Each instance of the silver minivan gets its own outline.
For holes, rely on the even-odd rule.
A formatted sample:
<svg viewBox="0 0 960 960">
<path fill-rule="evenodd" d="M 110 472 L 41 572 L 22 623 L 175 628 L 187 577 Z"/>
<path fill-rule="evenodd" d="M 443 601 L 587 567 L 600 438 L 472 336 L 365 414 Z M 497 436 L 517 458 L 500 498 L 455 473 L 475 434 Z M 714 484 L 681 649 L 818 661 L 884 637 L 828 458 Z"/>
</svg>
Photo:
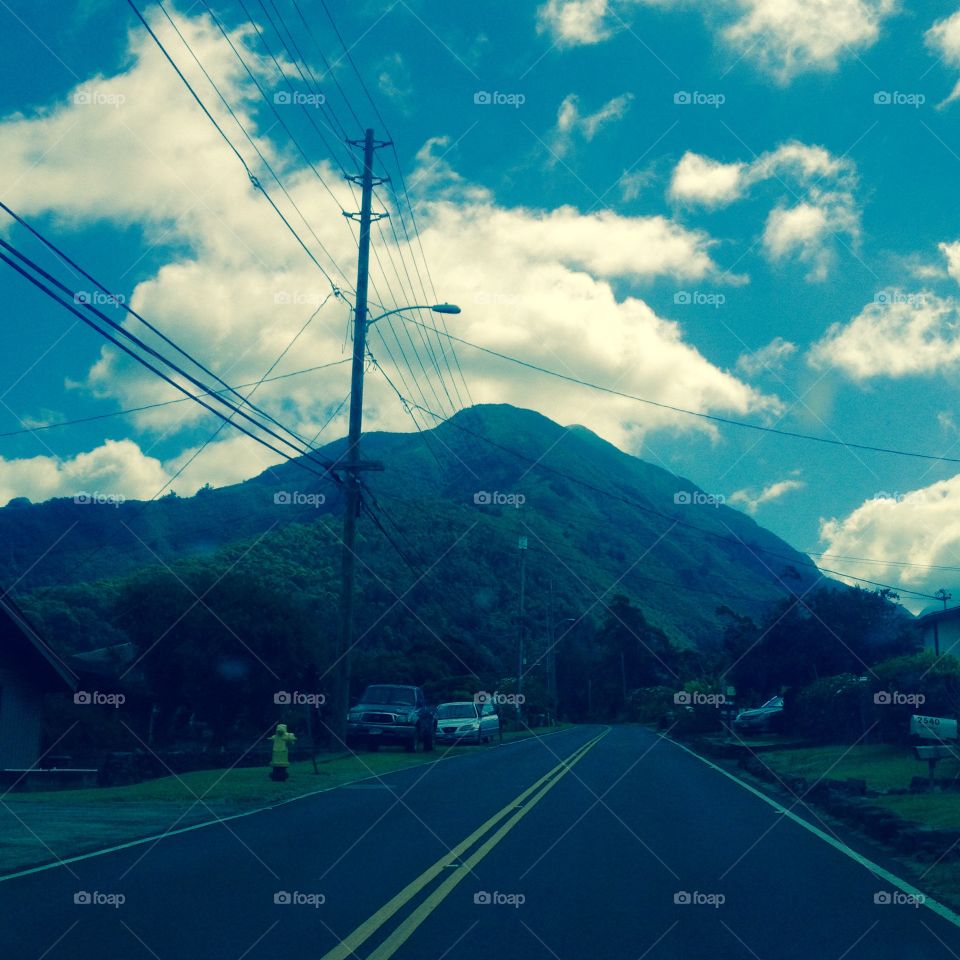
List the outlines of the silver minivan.
<svg viewBox="0 0 960 960">
<path fill-rule="evenodd" d="M 436 709 L 436 723 L 434 739 L 436 743 L 449 743 L 463 742 L 479 744 L 489 742 L 493 738 L 500 738 L 500 719 L 491 703 L 480 704 L 470 701 L 441 703 Z"/>
</svg>

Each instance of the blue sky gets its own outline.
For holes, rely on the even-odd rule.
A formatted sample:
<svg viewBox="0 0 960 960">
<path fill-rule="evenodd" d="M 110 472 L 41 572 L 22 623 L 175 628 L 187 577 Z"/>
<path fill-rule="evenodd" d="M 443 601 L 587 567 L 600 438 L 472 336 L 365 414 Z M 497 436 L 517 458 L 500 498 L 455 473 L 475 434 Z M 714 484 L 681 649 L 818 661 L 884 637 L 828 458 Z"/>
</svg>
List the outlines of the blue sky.
<svg viewBox="0 0 960 960">
<path fill-rule="evenodd" d="M 960 414 L 956 413 L 960 266 L 959 177 L 960 6 L 955 2 L 907 3 L 894 0 L 556 0 L 524 4 L 332 3 L 329 8 L 391 132 L 412 195 L 436 296 L 464 306 L 450 330 L 484 346 L 635 395 L 703 412 L 831 438 L 960 458 Z M 343 359 L 348 311 L 269 209 L 128 7 L 96 0 L 58 5 L 57 18 L 25 0 L 0 0 L 0 198 L 44 230 L 91 271 L 232 383 L 254 382 L 270 367 L 312 313 L 317 316 L 275 368 L 274 375 Z M 956 584 L 960 542 L 959 465 L 855 451 L 707 423 L 563 384 L 461 347 L 457 351 L 474 400 L 530 406 L 563 423 L 578 422 L 749 512 L 799 548 L 869 560 L 823 560 L 825 566 L 923 591 Z M 324 108 L 264 101 L 200 2 L 165 7 L 306 218 L 307 233 L 155 2 L 138 4 L 205 101 L 341 288 L 352 286 L 356 245 L 339 208 L 354 209 L 338 168 L 351 158 L 337 141 L 332 155 L 316 133 L 334 117 L 355 137 L 362 125 L 381 126 L 318 2 L 298 0 L 314 36 L 308 36 L 293 0 L 247 2 L 262 39 L 236 2 L 210 4 L 270 99 L 280 90 L 310 96 L 294 60 L 319 79 Z M 0 282 L 7 307 L 0 396 L 0 433 L 167 400 L 173 390 L 103 350 L 101 341 L 5 267 Z M 150 498 L 213 432 L 215 422 L 188 403 L 151 412 L 1 439 L 0 496 L 42 499 L 88 490 Z M 342 434 L 348 368 L 342 365 L 261 387 L 256 398 L 303 433 Z M 172 484 L 180 493 L 243 479 L 273 461 L 251 441 L 222 434 Z M 387 308 L 426 296 L 416 278 L 424 259 L 385 230 L 375 232 L 377 297 Z M 370 375 L 368 426 L 410 430 L 413 424 L 387 383 Z M 412 395 L 442 414 L 457 408 L 439 384 L 406 371 Z M 404 361 L 375 336 L 373 354 L 400 381 Z M 24 230 L 2 223 L 0 236 L 39 256 Z M 284 53 L 270 16 L 297 41 L 297 50 Z M 285 121 L 311 163 L 290 142 L 277 119 Z M 279 57 L 286 80 L 265 53 L 263 39 Z"/>
</svg>

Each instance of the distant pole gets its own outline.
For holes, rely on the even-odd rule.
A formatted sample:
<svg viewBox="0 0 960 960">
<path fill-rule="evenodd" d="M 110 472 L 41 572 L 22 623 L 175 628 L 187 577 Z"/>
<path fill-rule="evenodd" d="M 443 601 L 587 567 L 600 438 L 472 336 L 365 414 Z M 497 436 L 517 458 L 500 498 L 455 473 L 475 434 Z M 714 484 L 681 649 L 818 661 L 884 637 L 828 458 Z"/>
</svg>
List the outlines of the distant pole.
<svg viewBox="0 0 960 960">
<path fill-rule="evenodd" d="M 936 598 L 942 601 L 944 610 L 946 610 L 948 601 L 952 599 L 952 594 L 947 592 L 944 588 L 940 588 L 934 595 Z"/>
<path fill-rule="evenodd" d="M 554 583 L 552 578 L 549 582 L 548 618 L 548 645 L 546 658 L 547 680 L 548 706 L 551 722 L 556 720 L 557 707 L 556 658 L 555 654 L 556 632 L 554 620 Z"/>
<path fill-rule="evenodd" d="M 349 429 L 347 449 L 338 466 L 344 473 L 345 499 L 341 559 L 341 589 L 330 723 L 332 733 L 341 743 L 345 742 L 351 671 L 350 663 L 354 629 L 355 564 L 356 525 L 360 506 L 360 447 L 367 323 L 367 305 L 371 222 L 384 216 L 372 214 L 372 195 L 374 185 L 383 181 L 373 175 L 374 151 L 386 143 L 374 140 L 374 130 L 366 129 L 364 141 L 349 141 L 351 145 L 364 147 L 363 170 L 361 177 L 347 177 L 361 185 L 361 202 L 356 297 L 354 317 L 351 386 L 349 412 Z M 344 212 L 345 216 L 357 220 L 357 215 Z"/>
<path fill-rule="evenodd" d="M 518 720 L 522 720 L 523 712 L 523 681 L 525 654 L 524 646 L 525 610 L 525 580 L 526 556 L 528 541 L 526 536 L 519 536 L 518 545 L 520 556 L 520 575 L 519 608 L 517 691 L 518 699 L 517 706 Z"/>
</svg>

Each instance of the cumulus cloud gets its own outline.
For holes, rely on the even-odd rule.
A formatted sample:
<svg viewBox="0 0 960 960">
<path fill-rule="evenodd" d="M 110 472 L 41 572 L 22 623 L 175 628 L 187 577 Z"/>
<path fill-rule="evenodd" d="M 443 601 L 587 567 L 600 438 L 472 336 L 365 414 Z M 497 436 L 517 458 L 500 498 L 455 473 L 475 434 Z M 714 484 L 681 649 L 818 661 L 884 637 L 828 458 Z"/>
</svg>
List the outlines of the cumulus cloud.
<svg viewBox="0 0 960 960">
<path fill-rule="evenodd" d="M 927 569 L 924 565 L 957 566 L 960 562 L 960 475 L 911 491 L 878 491 L 845 517 L 821 520 L 820 537 L 828 554 L 879 560 L 889 557 L 919 566 L 843 561 L 842 566 L 845 573 L 879 581 L 890 580 L 923 592 L 932 592 L 942 585 L 943 573 Z M 913 601 L 905 595 L 903 601 L 913 607 L 922 606 L 925 601 Z"/>
<path fill-rule="evenodd" d="M 860 213 L 855 200 L 856 172 L 851 161 L 836 157 L 823 147 L 791 141 L 761 155 L 751 162 L 722 162 L 688 151 L 675 167 L 668 192 L 669 197 L 676 202 L 709 207 L 722 207 L 743 199 L 754 185 L 771 180 L 779 181 L 790 192 L 791 201 L 777 206 L 768 216 L 763 235 L 763 247 L 768 258 L 775 263 L 791 257 L 808 266 L 807 279 L 813 282 L 825 281 L 836 259 L 837 242 L 857 243 L 860 235 Z"/>
<path fill-rule="evenodd" d="M 538 30 L 542 33 L 548 33 L 555 43 L 560 46 L 592 45 L 608 38 L 612 32 L 612 27 L 609 22 L 610 16 L 609 0 L 549 0 L 538 11 Z"/>
<path fill-rule="evenodd" d="M 784 84 L 803 73 L 835 70 L 843 59 L 851 57 L 873 46 L 879 38 L 882 25 L 897 9 L 897 0 L 708 0 L 549 0 L 538 9 L 538 30 L 549 35 L 558 46 L 567 47 L 596 44 L 606 40 L 629 20 L 638 7 L 701 8 L 709 26 L 716 28 L 720 39 L 735 53 L 750 60 Z"/>
<path fill-rule="evenodd" d="M 725 163 L 688 151 L 681 159 L 672 175 L 669 193 L 674 200 L 707 206 L 724 206 L 742 197 L 748 185 L 746 174 L 750 166 L 742 162 Z"/>
<path fill-rule="evenodd" d="M 943 254 L 947 262 L 947 272 L 951 278 L 960 283 L 960 241 L 954 241 L 949 243 L 945 242 L 938 243 L 938 248 Z"/>
<path fill-rule="evenodd" d="M 851 206 L 848 195 L 838 194 L 830 195 L 817 191 L 811 201 L 806 201 L 790 206 L 777 207 L 769 214 L 763 236 L 764 248 L 770 260 L 777 262 L 790 258 L 809 266 L 808 281 L 819 282 L 826 280 L 836 259 L 836 251 L 831 241 L 836 236 L 845 235 L 855 242 L 859 237 L 859 215 Z"/>
<path fill-rule="evenodd" d="M 569 152 L 578 138 L 590 143 L 603 127 L 624 117 L 633 98 L 633 94 L 625 93 L 610 100 L 593 114 L 582 114 L 577 94 L 571 94 L 564 98 L 558 110 L 557 119 L 551 139 L 551 149 L 556 158 L 562 158 Z"/>
<path fill-rule="evenodd" d="M 822 369 L 831 368 L 839 370 L 858 382 L 885 375 L 892 378 L 929 374 L 955 368 L 960 358 L 960 317 L 957 300 L 951 297 L 942 298 L 928 292 L 910 294 L 894 291 L 881 301 L 868 304 L 849 323 L 835 323 L 811 349 L 809 356 L 811 364 Z"/>
<path fill-rule="evenodd" d="M 134 32 L 124 72 L 80 85 L 91 97 L 69 98 L 34 115 L 0 120 L 0 179 L 11 186 L 5 199 L 28 216 L 52 215 L 60 241 L 75 254 L 77 245 L 64 231 L 97 223 L 120 227 L 136 224 L 165 262 L 129 292 L 133 306 L 231 383 L 255 382 L 273 364 L 310 316 L 314 317 L 274 375 L 343 358 L 349 305 L 329 296 L 331 287 L 274 215 L 150 41 Z M 451 141 L 436 137 L 425 144 L 409 183 L 416 193 L 423 246 L 441 299 L 462 304 L 453 331 L 486 346 L 665 402 L 740 415 L 777 411 L 780 403 L 717 366 L 685 340 L 680 326 L 656 314 L 643 299 L 613 290 L 663 277 L 692 281 L 724 275 L 714 259 L 712 238 L 666 217 L 508 207 L 456 172 Z M 357 243 L 340 211 L 357 208 L 347 186 L 324 161 L 314 163 L 335 196 L 328 196 L 313 174 L 259 132 L 252 91 L 226 45 L 203 15 L 177 22 L 275 169 L 330 256 L 325 254 L 277 188 L 273 194 L 337 284 L 349 290 Z M 616 443 L 637 444 L 647 430 L 710 430 L 709 425 L 612 398 L 586 395 L 464 347 L 459 356 L 476 402 L 507 402 L 534 407 L 561 422 L 583 422 Z M 306 437 L 316 432 L 348 392 L 348 367 L 339 366 L 261 386 L 256 400 Z M 82 387 L 127 407 L 171 399 L 178 393 L 106 347 Z M 397 344 L 408 343 L 400 318 L 376 324 L 369 342 L 373 354 L 407 398 L 442 413 L 445 396 L 435 377 L 406 369 Z M 132 422 L 147 436 L 182 437 L 186 450 L 153 470 L 148 488 L 187 459 L 211 416 L 192 403 L 142 412 Z M 191 465 L 182 483 L 227 482 L 257 473 L 265 463 L 252 443 L 234 438 L 228 430 Z M 410 430 L 411 420 L 386 381 L 373 370 L 365 391 L 365 426 L 370 429 Z M 392 270 L 400 255 L 385 233 L 376 237 L 372 296 L 387 308 L 394 305 L 385 281 L 392 280 L 398 302 L 424 302 Z M 155 25 L 190 79 L 206 89 L 175 37 L 159 18 Z M 592 135 L 626 103 L 578 119 L 584 136 Z M 144 250 L 117 250 L 113 276 L 120 276 Z M 23 479 L 14 492 L 32 496 L 33 479 Z M 212 96 L 207 104 L 229 129 Z M 62 488 L 37 481 L 40 491 Z M 270 71 L 251 57 L 255 70 Z"/>
<path fill-rule="evenodd" d="M 761 505 L 777 500 L 792 491 L 803 489 L 805 485 L 803 481 L 796 479 L 785 479 L 768 485 L 757 491 L 751 488 L 747 488 L 736 491 L 728 498 L 727 502 L 734 505 L 742 504 L 748 513 L 755 514 Z"/>
<path fill-rule="evenodd" d="M 948 17 L 937 21 L 925 34 L 925 41 L 928 47 L 940 57 L 949 66 L 960 67 L 960 10 Z M 939 106 L 944 107 L 960 97 L 960 81 L 957 81 L 951 92 Z"/>
<path fill-rule="evenodd" d="M 787 83 L 800 73 L 835 70 L 842 58 L 851 57 L 875 44 L 879 38 L 881 25 L 897 8 L 897 0 L 762 0 L 739 0 L 743 15 L 723 30 L 722 35 L 732 46 L 782 82 Z"/>
<path fill-rule="evenodd" d="M 738 358 L 736 367 L 737 371 L 749 377 L 767 373 L 775 373 L 781 370 L 786 360 L 795 354 L 797 350 L 797 345 L 778 336 L 767 344 L 755 351 L 743 354 Z"/>
<path fill-rule="evenodd" d="M 144 454 L 136 443 L 130 440 L 108 440 L 100 447 L 64 460 L 49 455 L 10 460 L 0 457 L 0 505 L 17 496 L 27 496 L 36 502 L 56 497 L 75 497 L 83 494 L 105 498 L 141 498 L 154 496 L 169 477 L 159 460 Z"/>
</svg>

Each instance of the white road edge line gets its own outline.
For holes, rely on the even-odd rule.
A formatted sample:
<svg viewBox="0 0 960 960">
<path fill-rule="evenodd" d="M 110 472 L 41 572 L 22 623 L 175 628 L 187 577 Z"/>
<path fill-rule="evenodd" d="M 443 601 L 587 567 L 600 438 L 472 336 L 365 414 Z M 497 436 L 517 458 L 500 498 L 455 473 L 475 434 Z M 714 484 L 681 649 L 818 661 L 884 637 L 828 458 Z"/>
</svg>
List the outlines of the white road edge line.
<svg viewBox="0 0 960 960">
<path fill-rule="evenodd" d="M 960 916 L 946 906 L 904 880 L 860 854 L 845 844 L 816 827 L 769 796 L 681 743 L 668 737 L 658 734 L 664 740 L 680 748 L 706 765 L 734 782 L 775 809 L 779 813 L 785 816 L 842 853 L 861 866 L 907 894 L 919 898 L 919 902 L 960 929 Z"/>
<path fill-rule="evenodd" d="M 269 811 L 288 804 L 356 784 L 385 777 L 408 770 L 455 759 L 465 756 L 475 756 L 479 754 L 459 754 L 455 756 L 442 756 L 430 761 L 411 764 L 383 774 L 377 774 L 329 787 L 322 788 L 282 800 L 277 803 L 171 830 L 50 862 L 0 876 L 0 883 L 54 869 L 70 864 L 79 862 L 223 823 Z M 577 725 L 544 734 L 526 737 L 496 745 L 495 750 L 576 730 Z"/>
</svg>

